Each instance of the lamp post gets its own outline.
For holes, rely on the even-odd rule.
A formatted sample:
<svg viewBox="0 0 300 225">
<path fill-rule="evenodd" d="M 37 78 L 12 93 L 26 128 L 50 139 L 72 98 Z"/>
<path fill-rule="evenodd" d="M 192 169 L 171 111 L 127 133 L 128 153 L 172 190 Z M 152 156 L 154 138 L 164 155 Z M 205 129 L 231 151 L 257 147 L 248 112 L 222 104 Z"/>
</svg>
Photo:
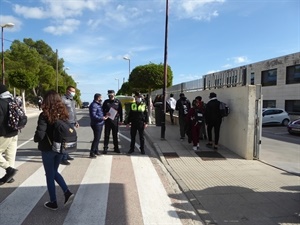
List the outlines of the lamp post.
<svg viewBox="0 0 300 225">
<path fill-rule="evenodd" d="M 119 78 L 116 78 L 114 79 L 118 81 L 118 86 L 117 93 L 119 90 Z"/>
<path fill-rule="evenodd" d="M 14 26 L 14 24 L 12 23 L 5 23 L 7 24 L 0 25 L 1 27 L 1 32 L 2 48 L 2 84 L 5 85 L 5 79 L 4 75 L 5 71 L 4 66 L 4 28 L 7 28 L 5 27 L 10 28 Z"/>
<path fill-rule="evenodd" d="M 165 139 L 165 132 L 166 128 L 165 124 L 166 108 L 166 96 L 167 78 L 167 55 L 168 37 L 168 0 L 166 0 L 166 4 L 165 23 L 165 37 L 164 56 L 164 73 L 163 92 L 163 106 L 162 113 L 161 132 L 161 139 Z"/>
<path fill-rule="evenodd" d="M 128 60 L 129 64 L 129 77 L 130 75 L 130 58 L 126 56 L 123 57 L 124 60 Z"/>
</svg>

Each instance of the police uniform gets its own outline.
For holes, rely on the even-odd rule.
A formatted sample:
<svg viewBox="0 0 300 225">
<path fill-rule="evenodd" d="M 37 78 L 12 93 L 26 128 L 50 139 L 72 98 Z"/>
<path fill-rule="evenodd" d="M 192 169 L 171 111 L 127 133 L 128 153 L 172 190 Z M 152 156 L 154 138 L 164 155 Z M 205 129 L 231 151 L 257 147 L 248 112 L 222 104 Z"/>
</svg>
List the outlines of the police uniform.
<svg viewBox="0 0 300 225">
<path fill-rule="evenodd" d="M 144 143 L 144 128 L 145 124 L 148 124 L 148 114 L 147 107 L 145 103 L 141 101 L 137 101 L 137 98 L 141 100 L 141 96 L 140 94 L 136 94 L 136 102 L 131 104 L 131 106 L 128 117 L 128 123 L 131 123 L 131 127 L 130 131 L 131 139 L 130 149 L 128 153 L 130 154 L 134 152 L 135 145 L 135 141 L 137 130 L 139 133 L 141 154 L 145 154 Z"/>
<path fill-rule="evenodd" d="M 117 113 L 114 119 L 108 118 L 105 120 L 104 137 L 104 147 L 103 154 L 107 154 L 109 139 L 111 129 L 112 131 L 114 150 L 115 152 L 120 153 L 120 151 L 118 145 L 118 121 L 122 122 L 123 115 L 121 102 L 117 99 L 114 98 L 115 92 L 112 90 L 108 90 L 108 95 L 114 97 L 111 97 L 103 102 L 102 108 L 103 110 L 103 114 L 105 115 L 109 112 L 111 108 L 116 109 Z"/>
</svg>

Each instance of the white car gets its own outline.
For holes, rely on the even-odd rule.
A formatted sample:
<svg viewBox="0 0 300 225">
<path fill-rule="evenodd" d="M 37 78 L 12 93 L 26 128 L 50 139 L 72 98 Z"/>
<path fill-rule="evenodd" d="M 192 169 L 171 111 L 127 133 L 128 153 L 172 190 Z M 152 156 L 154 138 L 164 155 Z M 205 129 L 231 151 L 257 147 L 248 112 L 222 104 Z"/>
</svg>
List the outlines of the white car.
<svg viewBox="0 0 300 225">
<path fill-rule="evenodd" d="M 263 125 L 280 124 L 284 126 L 287 126 L 290 120 L 290 118 L 288 114 L 285 110 L 278 108 L 263 108 L 262 111 L 262 123 Z"/>
</svg>

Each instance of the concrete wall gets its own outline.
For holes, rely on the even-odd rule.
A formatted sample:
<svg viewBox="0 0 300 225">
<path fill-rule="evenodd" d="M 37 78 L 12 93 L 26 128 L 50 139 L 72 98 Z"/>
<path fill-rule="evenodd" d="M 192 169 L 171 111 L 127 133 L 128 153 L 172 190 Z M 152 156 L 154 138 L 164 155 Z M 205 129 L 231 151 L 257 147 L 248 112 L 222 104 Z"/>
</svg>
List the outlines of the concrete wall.
<svg viewBox="0 0 300 225">
<path fill-rule="evenodd" d="M 218 100 L 225 102 L 229 106 L 230 110 L 230 114 L 228 117 L 224 118 L 221 127 L 219 144 L 229 149 L 237 154 L 242 157 L 249 160 L 253 159 L 254 143 L 255 114 L 256 87 L 252 85 L 248 86 L 245 86 L 233 88 L 219 89 L 201 91 L 191 92 L 186 92 L 185 95 L 191 102 L 198 95 L 202 96 L 204 102 L 206 103 L 209 99 L 208 97 L 210 92 L 216 92 Z M 168 114 L 165 120 L 170 121 Z M 179 122 L 176 120 L 176 125 Z"/>
</svg>

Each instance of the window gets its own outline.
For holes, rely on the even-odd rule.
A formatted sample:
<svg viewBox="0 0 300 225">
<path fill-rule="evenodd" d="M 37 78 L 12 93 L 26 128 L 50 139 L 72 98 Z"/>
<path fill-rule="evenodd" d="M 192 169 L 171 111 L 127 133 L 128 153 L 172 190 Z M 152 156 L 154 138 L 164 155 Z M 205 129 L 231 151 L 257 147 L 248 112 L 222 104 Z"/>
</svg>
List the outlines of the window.
<svg viewBox="0 0 300 225">
<path fill-rule="evenodd" d="M 261 82 L 262 86 L 272 86 L 277 84 L 277 69 L 271 69 L 273 70 L 262 71 Z"/>
<path fill-rule="evenodd" d="M 300 65 L 292 65 L 294 66 L 290 66 L 286 68 L 286 84 L 291 84 L 300 83 Z"/>
<path fill-rule="evenodd" d="M 286 100 L 285 103 L 285 109 L 288 113 L 293 114 L 300 115 L 300 100 Z"/>
<path fill-rule="evenodd" d="M 255 73 L 253 72 L 251 72 L 250 82 L 252 82 L 249 84 L 254 85 L 254 83 L 255 79 L 254 81 Z"/>
<path fill-rule="evenodd" d="M 263 108 L 275 108 L 276 106 L 276 100 L 263 100 Z"/>
</svg>

